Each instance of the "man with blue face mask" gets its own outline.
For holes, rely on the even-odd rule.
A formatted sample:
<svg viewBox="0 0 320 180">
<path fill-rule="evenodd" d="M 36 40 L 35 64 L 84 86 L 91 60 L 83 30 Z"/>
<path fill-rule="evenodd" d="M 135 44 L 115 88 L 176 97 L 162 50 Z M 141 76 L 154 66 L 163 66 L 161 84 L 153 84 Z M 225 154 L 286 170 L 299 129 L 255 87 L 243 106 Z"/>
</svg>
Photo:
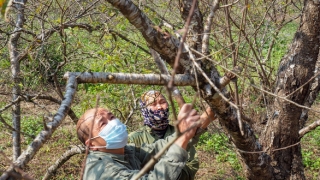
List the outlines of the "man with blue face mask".
<svg viewBox="0 0 320 180">
<path fill-rule="evenodd" d="M 90 150 L 86 160 L 86 165 L 83 177 L 83 179 L 130 179 L 139 172 L 140 169 L 158 152 L 171 140 L 174 138 L 174 135 L 145 146 L 137 147 L 130 145 L 126 145 L 128 138 L 126 127 L 112 113 L 105 109 L 101 108 L 87 110 L 83 115 L 82 115 L 77 124 L 77 131 L 78 137 Z M 186 151 L 189 140 L 195 135 L 196 129 L 201 125 L 196 125 L 196 123 L 200 117 L 190 104 L 185 104 L 181 109 L 178 116 L 179 124 L 179 128 L 181 132 L 187 131 L 181 135 L 148 173 L 141 177 L 141 179 L 177 179 L 186 163 L 188 155 Z"/>
</svg>

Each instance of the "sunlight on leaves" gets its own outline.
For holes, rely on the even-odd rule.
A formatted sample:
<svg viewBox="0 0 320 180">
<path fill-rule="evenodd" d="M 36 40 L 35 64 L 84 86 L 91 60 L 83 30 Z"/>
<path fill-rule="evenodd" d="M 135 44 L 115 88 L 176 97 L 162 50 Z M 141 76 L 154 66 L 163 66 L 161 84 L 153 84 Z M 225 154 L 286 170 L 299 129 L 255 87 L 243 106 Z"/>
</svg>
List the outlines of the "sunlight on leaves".
<svg viewBox="0 0 320 180">
<path fill-rule="evenodd" d="M 6 10 L 9 0 L 0 0 L 0 4 L 1 12 L 2 16 L 4 16 Z"/>
</svg>

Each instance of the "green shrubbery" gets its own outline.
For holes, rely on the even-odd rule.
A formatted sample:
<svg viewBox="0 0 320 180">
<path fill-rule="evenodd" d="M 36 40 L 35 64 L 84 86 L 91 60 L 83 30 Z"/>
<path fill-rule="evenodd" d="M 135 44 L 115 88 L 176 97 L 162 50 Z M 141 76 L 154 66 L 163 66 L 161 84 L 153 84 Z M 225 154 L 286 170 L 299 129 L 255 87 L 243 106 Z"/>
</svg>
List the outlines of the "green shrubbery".
<svg viewBox="0 0 320 180">
<path fill-rule="evenodd" d="M 205 132 L 200 138 L 198 145 L 198 147 L 206 151 L 213 152 L 215 155 L 215 159 L 219 162 L 228 162 L 235 170 L 239 171 L 242 169 L 240 164 L 237 158 L 234 148 L 229 142 L 228 137 L 224 134 L 217 134 L 219 133 L 210 134 L 209 132 Z"/>
</svg>

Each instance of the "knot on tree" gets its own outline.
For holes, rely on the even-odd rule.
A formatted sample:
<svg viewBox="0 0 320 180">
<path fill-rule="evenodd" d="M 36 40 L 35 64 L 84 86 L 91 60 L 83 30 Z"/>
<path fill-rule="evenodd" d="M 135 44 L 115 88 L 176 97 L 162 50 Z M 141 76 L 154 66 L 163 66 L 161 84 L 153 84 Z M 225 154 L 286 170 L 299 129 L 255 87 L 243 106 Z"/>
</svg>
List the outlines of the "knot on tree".
<svg viewBox="0 0 320 180">
<path fill-rule="evenodd" d="M 242 67 L 238 66 L 236 66 L 232 69 L 234 70 L 228 71 L 229 72 L 225 73 L 225 76 L 231 80 L 231 81 L 235 82 L 237 79 L 237 74 L 241 73 L 242 69 Z"/>
</svg>

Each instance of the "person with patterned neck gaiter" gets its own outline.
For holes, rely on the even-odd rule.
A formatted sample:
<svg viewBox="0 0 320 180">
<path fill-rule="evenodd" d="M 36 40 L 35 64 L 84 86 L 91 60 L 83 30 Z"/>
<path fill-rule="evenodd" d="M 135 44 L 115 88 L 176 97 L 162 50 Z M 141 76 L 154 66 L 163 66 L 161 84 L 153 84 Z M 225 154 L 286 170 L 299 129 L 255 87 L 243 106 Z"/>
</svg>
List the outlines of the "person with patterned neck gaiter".
<svg viewBox="0 0 320 180">
<path fill-rule="evenodd" d="M 174 126 L 169 124 L 169 106 L 167 101 L 165 97 L 158 91 L 151 90 L 147 92 L 142 95 L 140 100 L 141 112 L 144 119 L 144 126 L 138 130 L 130 133 L 128 137 L 128 141 L 135 144 L 136 146 L 140 146 L 144 143 L 147 144 L 151 144 L 160 139 L 163 139 L 169 136 L 175 132 Z M 188 160 L 180 175 L 178 179 L 183 180 L 187 180 L 194 179 L 196 173 L 199 168 L 199 164 L 196 153 L 195 147 L 191 146 L 188 150 Z M 208 116 L 201 116 L 208 119 Z"/>
<path fill-rule="evenodd" d="M 158 136 L 158 139 L 163 139 L 169 125 L 169 107 L 167 102 L 163 95 L 158 91 L 153 91 L 153 90 L 146 93 L 145 92 L 142 96 L 139 103 L 140 103 L 142 116 L 144 117 L 144 125 L 150 127 L 153 132 Z"/>
</svg>

